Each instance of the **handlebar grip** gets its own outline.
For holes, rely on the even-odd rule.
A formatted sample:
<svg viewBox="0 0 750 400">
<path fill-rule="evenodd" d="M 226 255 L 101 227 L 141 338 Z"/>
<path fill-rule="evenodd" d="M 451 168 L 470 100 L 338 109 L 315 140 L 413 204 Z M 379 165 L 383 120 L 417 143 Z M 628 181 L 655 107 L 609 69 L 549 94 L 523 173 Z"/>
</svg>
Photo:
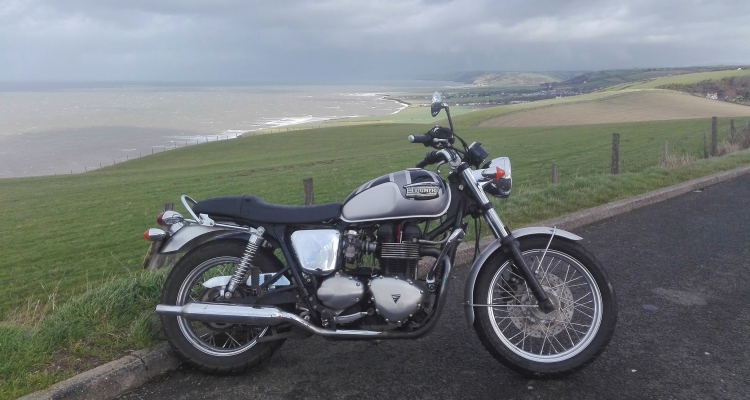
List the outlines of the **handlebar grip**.
<svg viewBox="0 0 750 400">
<path fill-rule="evenodd" d="M 426 135 L 411 135 L 409 136 L 408 137 L 408 141 L 411 143 L 430 143 L 432 142 L 432 138 L 430 136 Z"/>
</svg>

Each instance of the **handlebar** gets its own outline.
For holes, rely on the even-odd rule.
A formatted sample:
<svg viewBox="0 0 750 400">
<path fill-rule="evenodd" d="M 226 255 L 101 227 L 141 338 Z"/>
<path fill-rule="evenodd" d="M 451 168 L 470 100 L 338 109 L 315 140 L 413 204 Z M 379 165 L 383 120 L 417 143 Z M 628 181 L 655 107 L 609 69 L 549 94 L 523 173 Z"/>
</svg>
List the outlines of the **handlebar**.
<svg viewBox="0 0 750 400">
<path fill-rule="evenodd" d="M 411 135 L 409 136 L 408 137 L 408 141 L 411 143 L 421 143 L 425 144 L 432 143 L 432 137 L 428 135 Z"/>
<path fill-rule="evenodd" d="M 416 168 L 420 168 L 421 169 L 427 166 L 428 165 L 443 161 L 443 156 L 437 151 L 427 152 L 424 159 L 416 165 Z"/>
</svg>

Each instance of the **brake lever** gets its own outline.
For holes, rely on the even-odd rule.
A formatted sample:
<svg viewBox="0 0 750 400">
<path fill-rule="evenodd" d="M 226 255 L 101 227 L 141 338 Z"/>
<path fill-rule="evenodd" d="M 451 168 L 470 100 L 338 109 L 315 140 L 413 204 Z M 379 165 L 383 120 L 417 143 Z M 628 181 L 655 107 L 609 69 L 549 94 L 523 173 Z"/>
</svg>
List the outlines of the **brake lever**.
<svg viewBox="0 0 750 400">
<path fill-rule="evenodd" d="M 436 167 L 436 171 L 438 174 L 442 174 L 440 170 L 440 166 L 446 163 L 445 161 L 442 161 L 438 163 Z"/>
</svg>

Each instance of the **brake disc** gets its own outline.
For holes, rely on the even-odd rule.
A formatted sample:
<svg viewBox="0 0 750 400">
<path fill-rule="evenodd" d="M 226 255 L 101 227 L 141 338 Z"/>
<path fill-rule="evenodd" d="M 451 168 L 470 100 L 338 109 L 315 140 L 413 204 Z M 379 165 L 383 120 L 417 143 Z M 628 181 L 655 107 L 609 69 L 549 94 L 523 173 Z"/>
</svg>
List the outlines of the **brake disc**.
<svg viewBox="0 0 750 400">
<path fill-rule="evenodd" d="M 553 274 L 548 273 L 538 276 L 543 289 L 554 305 L 555 311 L 545 314 L 539 308 L 523 307 L 511 307 L 509 313 L 511 320 L 515 327 L 531 337 L 540 338 L 554 336 L 563 331 L 572 318 L 574 309 L 574 300 L 570 289 L 565 286 L 563 280 Z M 517 287 L 515 301 L 509 304 L 526 305 L 536 305 L 537 301 L 524 282 Z"/>
</svg>

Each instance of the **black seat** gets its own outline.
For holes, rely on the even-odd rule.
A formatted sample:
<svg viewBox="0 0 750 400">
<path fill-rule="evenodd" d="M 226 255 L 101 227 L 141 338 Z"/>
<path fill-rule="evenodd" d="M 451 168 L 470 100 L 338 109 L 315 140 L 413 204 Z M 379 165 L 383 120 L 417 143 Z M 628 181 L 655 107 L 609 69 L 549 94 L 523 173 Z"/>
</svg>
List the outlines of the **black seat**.
<svg viewBox="0 0 750 400">
<path fill-rule="evenodd" d="M 211 198 L 200 201 L 193 206 L 193 211 L 197 214 L 206 214 L 213 218 L 227 217 L 233 219 L 240 219 L 266 223 L 290 224 L 295 223 L 313 223 L 340 219 L 342 205 L 338 203 L 332 203 L 310 206 L 292 206 L 269 204 L 254 196 L 248 195 L 244 196 L 234 196 Z"/>
</svg>

